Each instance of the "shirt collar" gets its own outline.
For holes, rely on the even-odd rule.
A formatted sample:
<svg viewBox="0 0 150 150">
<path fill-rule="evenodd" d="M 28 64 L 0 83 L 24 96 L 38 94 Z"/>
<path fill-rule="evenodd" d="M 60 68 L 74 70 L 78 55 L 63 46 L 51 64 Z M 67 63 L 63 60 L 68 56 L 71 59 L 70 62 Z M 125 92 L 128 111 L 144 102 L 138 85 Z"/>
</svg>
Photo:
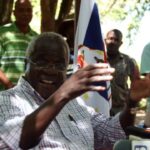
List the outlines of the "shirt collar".
<svg viewBox="0 0 150 150">
<path fill-rule="evenodd" d="M 18 88 L 18 90 L 22 90 L 32 96 L 37 104 L 42 104 L 45 100 L 45 99 L 41 97 L 39 93 L 28 83 L 28 80 L 27 82 L 23 76 L 19 78 L 16 88 Z"/>
<path fill-rule="evenodd" d="M 13 22 L 12 24 L 13 28 L 17 31 L 15 32 L 22 33 L 23 34 L 16 25 L 16 22 Z M 32 31 L 29 25 L 29 32 L 25 33 L 28 34 L 32 34 Z"/>
<path fill-rule="evenodd" d="M 117 57 L 111 59 L 110 57 L 107 57 L 108 60 L 113 60 L 116 59 L 114 60 L 118 59 L 122 59 L 123 58 L 123 54 L 119 52 L 117 56 Z"/>
</svg>

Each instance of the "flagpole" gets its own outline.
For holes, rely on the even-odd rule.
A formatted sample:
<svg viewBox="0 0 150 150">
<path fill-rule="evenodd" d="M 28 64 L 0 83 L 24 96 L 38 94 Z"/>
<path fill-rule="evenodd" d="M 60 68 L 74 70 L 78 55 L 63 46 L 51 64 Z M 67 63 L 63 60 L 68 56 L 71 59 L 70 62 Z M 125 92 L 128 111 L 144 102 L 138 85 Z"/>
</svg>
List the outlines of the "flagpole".
<svg viewBox="0 0 150 150">
<path fill-rule="evenodd" d="M 77 24 L 79 15 L 79 11 L 81 2 L 81 0 L 75 0 L 75 32 L 76 30 Z"/>
<path fill-rule="evenodd" d="M 78 23 L 79 14 L 81 2 L 81 0 L 75 0 L 75 9 L 74 22 L 74 32 L 76 36 L 77 25 Z M 77 48 L 74 47 L 74 58 L 73 62 L 76 66 L 76 60 L 77 54 L 75 49 Z M 74 37 L 74 44 L 75 46 L 75 35 Z M 77 69 L 73 69 L 74 71 Z"/>
</svg>

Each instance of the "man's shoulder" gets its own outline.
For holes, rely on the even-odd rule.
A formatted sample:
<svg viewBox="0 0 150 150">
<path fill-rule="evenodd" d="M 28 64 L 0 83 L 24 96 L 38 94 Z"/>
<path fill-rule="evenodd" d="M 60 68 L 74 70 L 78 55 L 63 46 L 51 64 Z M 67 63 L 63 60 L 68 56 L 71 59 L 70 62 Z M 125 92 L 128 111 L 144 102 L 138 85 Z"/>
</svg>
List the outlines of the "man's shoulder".
<svg viewBox="0 0 150 150">
<path fill-rule="evenodd" d="M 144 46 L 146 46 L 150 47 L 150 42 L 149 42 Z"/>
<path fill-rule="evenodd" d="M 2 33 L 8 31 L 12 29 L 13 23 L 9 23 L 7 24 L 6 24 L 2 26 L 0 26 L 0 33 Z"/>
<path fill-rule="evenodd" d="M 132 60 L 134 59 L 130 56 L 126 54 L 122 53 L 120 53 L 121 57 L 127 60 Z"/>
<path fill-rule="evenodd" d="M 0 97 L 4 97 L 7 96 L 5 97 L 10 96 L 14 94 L 13 89 L 14 88 L 11 88 L 6 90 L 0 91 Z"/>
<path fill-rule="evenodd" d="M 144 46 L 143 52 L 144 51 L 150 52 L 150 42 L 148 43 Z"/>
<path fill-rule="evenodd" d="M 134 64 L 134 67 L 137 63 L 136 60 L 132 57 L 126 54 L 122 53 L 121 52 L 122 57 L 126 63 L 127 64 L 130 66 L 132 64 Z"/>
<path fill-rule="evenodd" d="M 35 36 L 39 34 L 34 30 L 35 29 L 30 28 L 30 33 Z"/>
<path fill-rule="evenodd" d="M 39 33 L 31 26 L 29 26 L 30 30 L 30 32 L 28 32 L 34 36 L 38 35 Z"/>
<path fill-rule="evenodd" d="M 124 53 L 120 53 L 121 56 L 124 57 L 128 57 L 129 59 L 129 55 L 128 55 Z"/>
</svg>

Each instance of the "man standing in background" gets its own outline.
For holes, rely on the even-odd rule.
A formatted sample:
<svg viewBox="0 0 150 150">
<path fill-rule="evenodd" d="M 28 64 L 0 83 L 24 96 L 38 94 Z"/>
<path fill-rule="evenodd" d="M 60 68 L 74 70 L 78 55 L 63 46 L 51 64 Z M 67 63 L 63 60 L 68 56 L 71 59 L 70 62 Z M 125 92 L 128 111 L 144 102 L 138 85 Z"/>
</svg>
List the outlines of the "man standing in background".
<svg viewBox="0 0 150 150">
<path fill-rule="evenodd" d="M 30 22 L 32 18 L 32 9 L 31 2 L 28 0 L 17 0 L 15 4 L 14 14 L 15 18 L 15 22 L 5 25 L 0 28 L 0 70 L 0 81 L 2 85 L 0 88 L 0 90 L 5 89 L 7 89 L 13 87 L 16 82 L 17 82 L 20 75 L 24 73 L 25 57 L 25 52 L 29 42 L 30 42 L 33 37 L 37 35 L 37 33 L 32 30 L 29 25 Z"/>
<path fill-rule="evenodd" d="M 124 105 L 126 102 L 126 98 L 128 95 L 128 84 L 127 82 L 129 77 L 131 83 L 134 79 L 135 79 L 139 77 L 139 70 L 136 61 L 132 58 L 129 57 L 129 56 L 122 53 L 120 53 L 119 49 L 122 44 L 122 32 L 117 29 L 111 29 L 106 35 L 106 37 L 105 42 L 107 51 L 108 61 L 109 62 L 111 67 L 115 68 L 116 71 L 115 72 L 113 76 L 114 77 L 112 81 L 111 81 L 112 99 L 112 108 L 110 114 L 113 116 L 117 113 L 121 111 L 123 109 Z"/>
</svg>

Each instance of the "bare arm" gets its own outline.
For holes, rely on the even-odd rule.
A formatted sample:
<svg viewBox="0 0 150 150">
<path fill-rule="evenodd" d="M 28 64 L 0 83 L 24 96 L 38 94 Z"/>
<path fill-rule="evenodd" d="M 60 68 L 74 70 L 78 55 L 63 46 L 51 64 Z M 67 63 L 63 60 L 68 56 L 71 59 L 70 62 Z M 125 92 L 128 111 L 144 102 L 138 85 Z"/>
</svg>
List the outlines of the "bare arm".
<svg viewBox="0 0 150 150">
<path fill-rule="evenodd" d="M 120 121 L 122 126 L 126 133 L 126 127 L 129 126 L 134 125 L 135 115 L 136 115 L 133 110 L 134 110 L 134 109 L 137 105 L 138 103 L 141 99 L 142 98 L 148 97 L 150 94 L 150 79 L 148 75 L 145 78 L 141 79 L 140 78 L 136 79 L 131 83 L 131 87 L 128 99 L 127 98 L 127 103 L 124 109 L 120 115 Z"/>
<path fill-rule="evenodd" d="M 142 88 L 143 84 L 145 81 L 146 80 L 141 80 L 140 78 L 140 74 L 138 66 L 135 60 L 134 59 L 130 59 L 130 73 L 131 87 L 131 91 L 130 89 L 129 94 L 126 101 L 127 102 L 124 108 L 124 109 L 120 115 L 120 118 L 121 124 L 125 131 L 126 131 L 126 127 L 129 126 L 134 125 L 135 118 L 136 114 L 131 111 L 136 107 L 138 103 L 141 99 L 142 97 L 143 99 L 143 96 L 137 97 L 133 97 L 136 96 L 138 93 L 139 90 L 139 93 L 144 94 Z M 140 88 L 138 87 L 141 86 Z M 148 84 L 147 86 L 149 86 Z M 147 88 L 148 90 L 148 87 Z M 133 93 L 135 94 L 132 94 Z"/>
<path fill-rule="evenodd" d="M 130 71 L 131 69 L 130 74 L 130 79 L 132 84 L 132 80 L 133 81 L 137 79 L 140 78 L 140 73 L 139 68 L 135 60 L 133 59 L 131 59 L 130 62 Z"/>
<path fill-rule="evenodd" d="M 3 72 L 4 71 L 0 70 L 0 80 L 1 84 L 3 84 L 6 89 L 8 89 L 14 86 L 13 84 L 6 76 Z"/>
</svg>

